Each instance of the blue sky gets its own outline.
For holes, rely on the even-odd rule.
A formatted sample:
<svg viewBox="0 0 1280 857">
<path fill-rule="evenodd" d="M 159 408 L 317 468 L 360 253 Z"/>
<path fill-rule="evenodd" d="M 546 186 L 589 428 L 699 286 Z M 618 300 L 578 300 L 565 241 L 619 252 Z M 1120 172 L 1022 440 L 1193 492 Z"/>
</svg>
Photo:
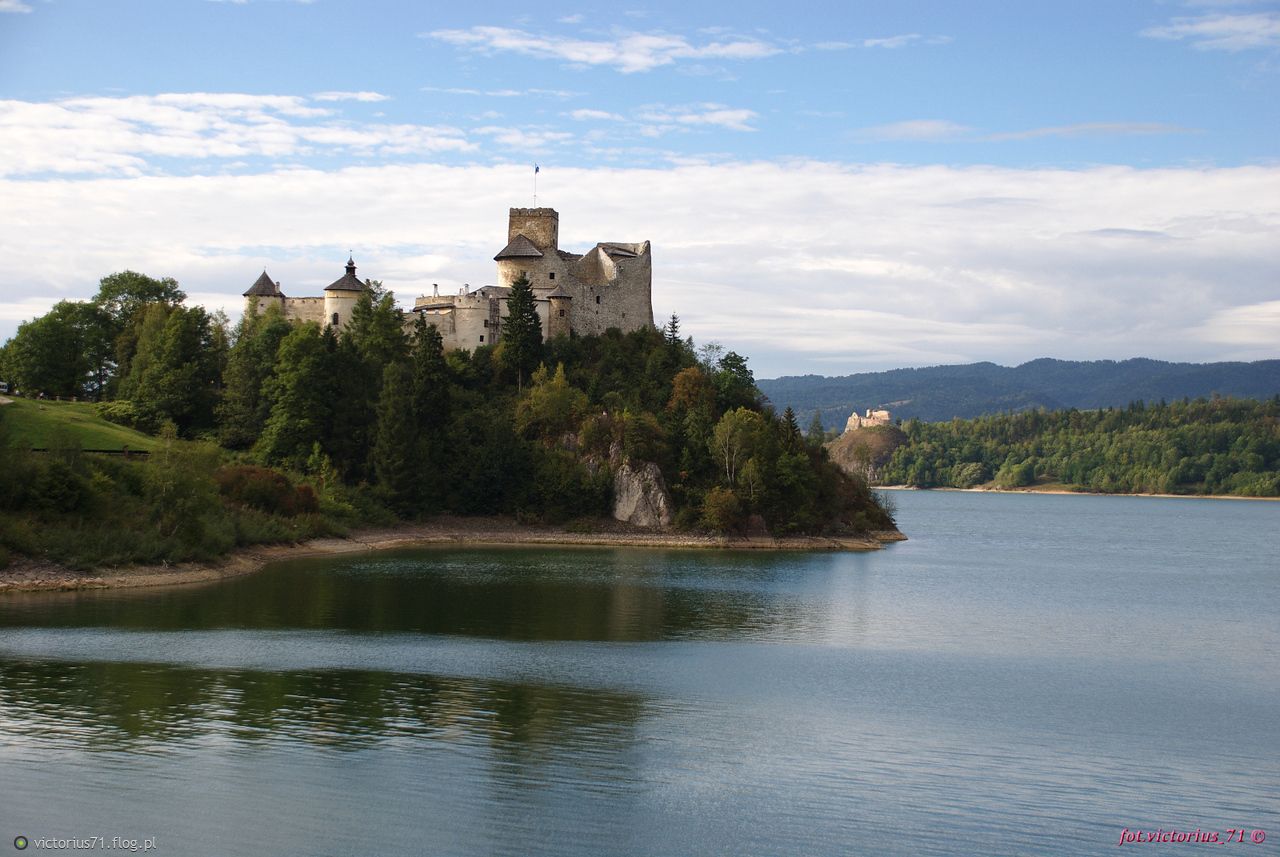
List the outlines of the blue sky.
<svg viewBox="0 0 1280 857">
<path fill-rule="evenodd" d="M 100 276 L 126 267 L 178 277 L 194 300 L 235 313 L 241 293 L 265 265 L 290 294 L 313 293 L 353 250 L 364 274 L 382 279 L 406 302 L 431 286 L 491 282 L 507 206 L 531 204 L 531 163 L 540 163 L 539 202 L 562 210 L 562 244 L 579 251 L 599 240 L 654 240 L 656 315 L 680 312 L 690 333 L 749 353 L 759 376 L 982 360 L 1010 363 L 1045 355 L 1081 359 L 1144 356 L 1196 360 L 1274 357 L 1280 337 L 1280 4 L 1198 0 L 1186 2 L 729 4 L 638 3 L 609 7 L 567 3 L 535 17 L 527 5 L 175 0 L 160 2 L 0 0 L 0 194 L 0 253 L 25 263 L 0 288 L 0 337 L 60 298 L 87 298 Z"/>
</svg>

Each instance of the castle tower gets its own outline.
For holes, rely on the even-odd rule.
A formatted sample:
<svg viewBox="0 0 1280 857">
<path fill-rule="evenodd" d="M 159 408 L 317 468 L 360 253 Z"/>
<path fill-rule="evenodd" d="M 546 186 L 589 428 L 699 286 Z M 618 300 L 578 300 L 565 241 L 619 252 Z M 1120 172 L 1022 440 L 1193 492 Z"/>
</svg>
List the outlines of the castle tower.
<svg viewBox="0 0 1280 857">
<path fill-rule="evenodd" d="M 513 241 L 519 235 L 523 235 L 533 243 L 535 247 L 545 252 L 558 250 L 558 231 L 559 219 L 558 212 L 551 208 L 510 208 L 509 214 L 508 242 Z"/>
<path fill-rule="evenodd" d="M 560 285 L 546 295 L 549 302 L 549 315 L 545 338 L 549 340 L 561 335 L 566 336 L 570 335 L 572 311 L 572 296 Z"/>
<path fill-rule="evenodd" d="M 280 290 L 278 282 L 274 282 L 269 276 L 264 268 L 263 272 L 250 288 L 244 293 L 246 314 L 263 311 L 270 306 L 284 307 L 285 297 Z"/>
<path fill-rule="evenodd" d="M 329 325 L 340 331 L 350 319 L 352 310 L 361 293 L 367 288 L 356 276 L 356 266 L 353 259 L 349 257 L 344 275 L 325 288 L 324 301 L 324 325 Z"/>
</svg>

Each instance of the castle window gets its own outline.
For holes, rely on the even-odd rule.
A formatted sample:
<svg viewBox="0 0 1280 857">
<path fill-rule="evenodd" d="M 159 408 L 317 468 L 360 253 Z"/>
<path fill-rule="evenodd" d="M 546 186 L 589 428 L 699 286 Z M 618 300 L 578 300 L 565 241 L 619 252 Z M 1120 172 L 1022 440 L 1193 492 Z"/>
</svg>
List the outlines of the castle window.
<svg viewBox="0 0 1280 857">
<path fill-rule="evenodd" d="M 483 343 L 485 339 L 484 335 L 483 334 L 479 336 L 479 340 L 482 344 Z M 487 326 L 487 321 L 486 324 Z"/>
<path fill-rule="evenodd" d="M 559 317 L 564 317 L 565 315 L 565 310 L 560 308 L 559 313 Z"/>
<path fill-rule="evenodd" d="M 597 295 L 595 299 L 595 300 L 597 304 L 601 304 L 601 296 Z"/>
<path fill-rule="evenodd" d="M 549 275 L 549 280 L 555 280 L 555 272 L 550 272 Z"/>
<path fill-rule="evenodd" d="M 483 320 L 483 327 L 488 328 L 489 326 L 489 321 L 490 320 L 487 319 Z"/>
<path fill-rule="evenodd" d="M 337 327 L 339 324 L 339 313 L 334 312 L 332 316 L 332 326 Z"/>
</svg>

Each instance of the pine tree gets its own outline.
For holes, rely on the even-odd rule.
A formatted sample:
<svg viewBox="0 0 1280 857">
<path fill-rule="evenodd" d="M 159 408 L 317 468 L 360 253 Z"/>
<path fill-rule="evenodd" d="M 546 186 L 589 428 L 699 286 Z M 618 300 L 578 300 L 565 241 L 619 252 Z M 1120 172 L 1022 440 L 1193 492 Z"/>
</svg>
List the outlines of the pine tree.
<svg viewBox="0 0 1280 857">
<path fill-rule="evenodd" d="M 499 356 L 500 362 L 507 370 L 516 373 L 518 388 L 522 390 L 524 378 L 537 368 L 542 357 L 542 332 L 541 321 L 537 313 L 531 286 L 527 278 L 522 275 L 512 286 L 507 303 L 507 315 L 502 322 Z"/>
<path fill-rule="evenodd" d="M 788 452 L 794 452 L 800 444 L 801 435 L 795 413 L 791 406 L 787 406 L 784 411 L 783 418 L 784 440 L 785 447 Z"/>
<path fill-rule="evenodd" d="M 825 442 L 826 434 L 820 411 L 815 411 L 814 415 L 806 434 L 807 439 L 810 444 L 815 446 L 819 446 Z"/>
<path fill-rule="evenodd" d="M 224 446 L 235 449 L 248 449 L 260 435 L 270 414 L 271 403 L 263 394 L 263 386 L 272 373 L 280 343 L 292 328 L 275 305 L 260 313 L 246 313 L 239 324 L 223 378 L 224 389 L 217 409 L 219 438 Z"/>
<path fill-rule="evenodd" d="M 408 514 L 416 510 L 421 485 L 417 465 L 418 455 L 417 440 L 418 434 L 413 415 L 413 371 L 407 363 L 394 363 L 385 367 L 378 404 L 375 438 L 371 454 L 372 470 L 376 478 L 379 491 L 396 512 Z"/>
<path fill-rule="evenodd" d="M 663 329 L 664 337 L 669 345 L 674 347 L 680 345 L 681 341 L 679 335 L 679 316 L 673 312 L 667 324 Z"/>
<path fill-rule="evenodd" d="M 323 445 L 328 438 L 332 414 L 332 400 L 329 371 L 333 364 L 327 353 L 325 338 L 316 324 L 304 324 L 293 328 L 280 344 L 273 374 L 264 385 L 264 395 L 271 403 L 270 415 L 254 450 L 267 463 L 284 463 L 300 467 L 308 460 L 316 443 Z"/>
</svg>

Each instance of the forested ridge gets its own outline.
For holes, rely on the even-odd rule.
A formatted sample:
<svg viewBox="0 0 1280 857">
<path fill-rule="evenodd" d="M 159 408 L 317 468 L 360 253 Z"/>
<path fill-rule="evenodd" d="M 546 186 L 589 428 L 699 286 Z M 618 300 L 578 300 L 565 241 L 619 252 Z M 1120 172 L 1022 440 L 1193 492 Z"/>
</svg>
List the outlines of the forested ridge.
<svg viewBox="0 0 1280 857">
<path fill-rule="evenodd" d="M 1033 411 L 935 423 L 909 419 L 900 426 L 907 438 L 879 472 L 882 484 L 968 488 L 990 483 L 999 488 L 1017 488 L 1052 482 L 1096 492 L 1194 494 L 1280 497 L 1280 395 L 1266 400 L 1215 398 L 1149 404 L 1137 401 L 1126 407 L 1095 410 Z"/>
<path fill-rule="evenodd" d="M 1280 393 L 1280 359 L 1251 362 L 1177 363 L 1141 358 L 1125 360 L 1069 361 L 1041 358 L 1011 368 L 989 363 L 889 370 L 836 377 L 792 376 L 759 381 L 759 386 L 777 408 L 792 407 L 805 426 L 817 412 L 828 429 L 842 429 L 851 412 L 882 406 L 890 408 L 895 418 L 938 421 L 1028 410 L 1092 409 L 1124 406 L 1135 400 L 1155 401 L 1220 396 L 1264 399 Z"/>
<path fill-rule="evenodd" d="M 892 519 L 861 480 L 849 477 L 829 461 L 818 436 L 806 439 L 790 411 L 778 415 L 763 402 L 745 357 L 680 335 L 678 317 L 659 329 L 543 341 L 531 290 L 523 281 L 513 289 L 499 345 L 445 353 L 439 333 L 420 318 L 408 332 L 392 295 L 375 282 L 362 294 L 344 331 L 285 321 L 276 308 L 245 316 L 233 329 L 221 315 L 189 306 L 176 281 L 127 272 L 104 278 L 93 301 L 59 303 L 45 316 L 23 324 L 0 351 L 0 377 L 29 395 L 91 398 L 104 418 L 157 435 L 161 442 L 146 462 L 85 455 L 72 440 L 50 437 L 45 454 L 6 441 L 0 416 L 0 561 L 8 550 L 74 564 L 209 558 L 242 544 L 295 539 L 444 512 L 467 515 L 502 514 L 539 522 L 599 521 L 611 512 L 612 472 L 624 462 L 657 463 L 670 491 L 678 530 L 731 532 L 763 526 L 773 533 L 851 533 L 892 527 Z"/>
</svg>

